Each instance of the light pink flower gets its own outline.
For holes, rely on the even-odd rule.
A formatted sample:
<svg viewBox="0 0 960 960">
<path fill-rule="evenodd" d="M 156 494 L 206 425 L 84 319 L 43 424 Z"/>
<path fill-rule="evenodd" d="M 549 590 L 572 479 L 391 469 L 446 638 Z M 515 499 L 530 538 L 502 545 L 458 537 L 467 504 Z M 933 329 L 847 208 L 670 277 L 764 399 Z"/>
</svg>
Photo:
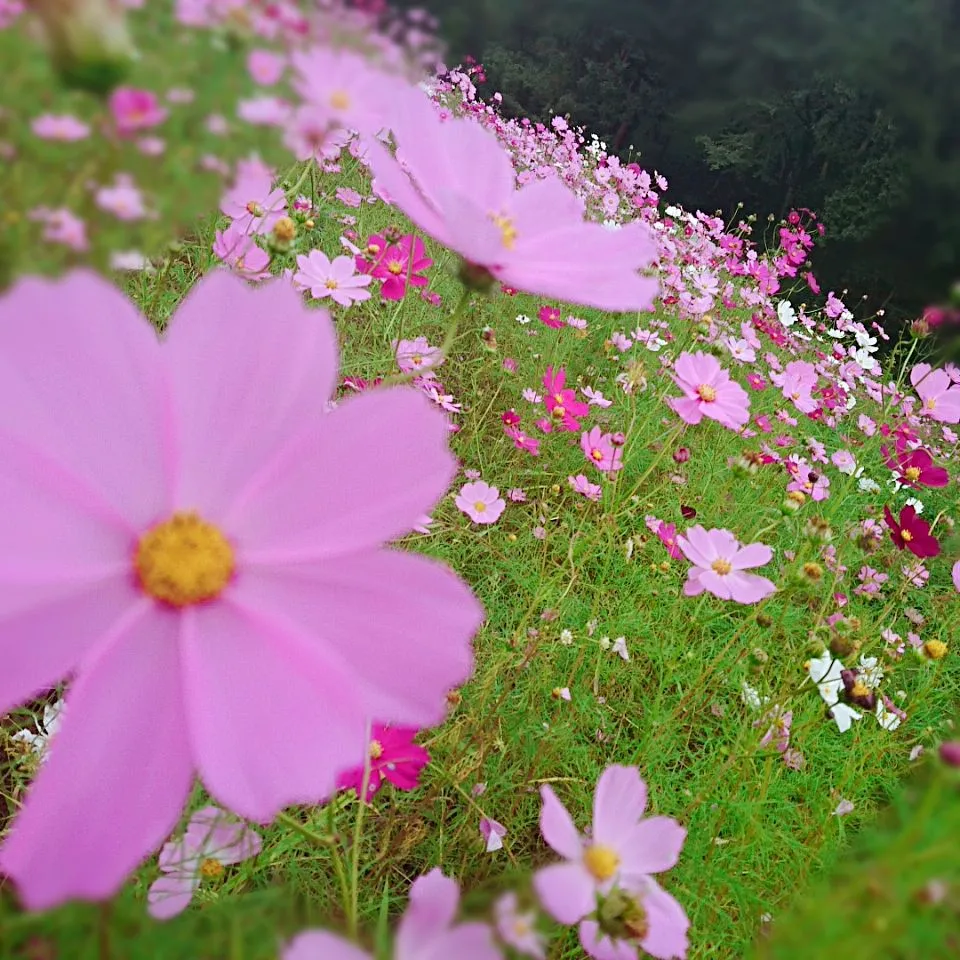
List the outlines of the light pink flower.
<svg viewBox="0 0 960 960">
<path fill-rule="evenodd" d="M 146 216 L 147 212 L 141 191 L 134 185 L 131 179 L 125 176 L 118 175 L 113 185 L 100 187 L 93 196 L 99 208 L 112 214 L 122 221 L 133 221 L 142 219 Z"/>
<path fill-rule="evenodd" d="M 585 475 L 581 474 L 568 477 L 568 483 L 574 491 L 582 495 L 595 502 L 599 502 L 602 496 L 602 486 L 592 483 Z"/>
<path fill-rule="evenodd" d="M 225 231 L 216 231 L 213 252 L 222 262 L 239 275 L 250 281 L 262 280 L 271 276 L 269 271 L 270 255 L 255 243 L 254 235 L 247 233 L 235 220 Z"/>
<path fill-rule="evenodd" d="M 748 569 L 765 565 L 773 558 L 771 547 L 758 543 L 742 547 L 732 533 L 723 529 L 706 530 L 700 524 L 688 529 L 685 535 L 677 537 L 677 544 L 693 566 L 688 572 L 688 578 L 684 586 L 685 596 L 697 596 L 705 590 L 722 599 L 731 599 L 739 603 L 749 604 L 756 603 L 775 592 L 776 586 L 766 578 L 743 572 Z"/>
<path fill-rule="evenodd" d="M 345 187 L 341 187 L 336 190 L 335 195 L 338 200 L 347 206 L 353 208 L 357 208 L 361 205 L 363 198 L 361 194 L 351 188 Z"/>
<path fill-rule="evenodd" d="M 546 843 L 565 860 L 541 869 L 534 875 L 534 887 L 543 906 L 554 919 L 567 925 L 582 921 L 580 930 L 582 946 L 595 957 L 636 957 L 636 945 L 657 958 L 685 957 L 689 924 L 682 908 L 651 876 L 675 866 L 687 832 L 674 819 L 662 816 L 642 818 L 647 800 L 647 789 L 636 768 L 611 764 L 601 775 L 597 783 L 593 807 L 593 826 L 589 840 L 579 834 L 569 814 L 549 786 L 540 787 L 543 803 L 540 825 Z M 625 896 L 634 914 L 644 921 L 645 933 L 638 941 L 617 940 L 623 949 L 617 951 L 592 918 L 599 898 L 605 899 L 616 889 Z"/>
<path fill-rule="evenodd" d="M 952 577 L 953 583 L 957 591 L 960 592 L 960 559 L 954 565 L 952 569 Z"/>
<path fill-rule="evenodd" d="M 122 137 L 157 126 L 167 118 L 168 111 L 160 106 L 158 98 L 151 91 L 118 86 L 110 95 L 108 104 L 117 131 Z"/>
<path fill-rule="evenodd" d="M 506 506 L 505 500 L 499 497 L 498 488 L 489 486 L 485 481 L 478 480 L 464 484 L 455 499 L 456 506 L 475 523 L 482 524 L 492 524 L 500 517 Z"/>
<path fill-rule="evenodd" d="M 247 58 L 247 69 L 254 82 L 262 86 L 271 86 L 277 83 L 282 76 L 286 66 L 285 58 L 267 49 L 258 48 L 250 51 Z"/>
<path fill-rule="evenodd" d="M 407 533 L 443 495 L 457 467 L 447 448 L 447 420 L 418 391 L 407 388 L 363 392 L 324 412 L 338 381 L 336 335 L 327 313 L 306 307 L 288 284 L 251 287 L 223 270 L 204 276 L 179 306 L 163 340 L 115 286 L 80 270 L 57 281 L 21 279 L 0 300 L 0 567 L 19 572 L 0 583 L 0 715 L 70 677 L 63 725 L 0 850 L 0 865 L 29 909 L 45 909 L 70 898 L 107 899 L 175 827 L 198 773 L 214 801 L 246 819 L 266 823 L 285 805 L 316 802 L 334 792 L 336 776 L 364 752 L 369 716 L 395 725 L 430 726 L 444 719 L 446 692 L 468 677 L 472 660 L 469 639 L 483 615 L 469 590 L 441 564 L 380 545 Z"/>
<path fill-rule="evenodd" d="M 393 345 L 399 369 L 405 373 L 417 372 L 424 377 L 434 377 L 433 368 L 440 366 L 444 361 L 443 351 L 438 347 L 431 346 L 425 337 L 418 337 L 412 340 L 406 340 L 394 341 Z"/>
<path fill-rule="evenodd" d="M 338 256 L 332 260 L 319 250 L 314 249 L 307 255 L 297 255 L 296 260 L 298 269 L 293 277 L 293 285 L 301 290 L 308 290 L 313 298 L 320 299 L 328 296 L 335 302 L 343 306 L 349 306 L 356 301 L 362 301 L 370 298 L 370 292 L 364 288 L 370 284 L 373 278 L 368 275 L 357 273 L 353 257 L 345 255 Z"/>
<path fill-rule="evenodd" d="M 381 143 L 371 142 L 368 156 L 378 183 L 420 228 L 463 257 L 472 267 L 509 286 L 549 298 L 586 304 L 607 310 L 650 309 L 659 289 L 658 279 L 637 272 L 651 264 L 657 252 L 650 230 L 639 219 L 614 232 L 605 229 L 598 223 L 584 221 L 583 202 L 556 177 L 534 180 L 517 190 L 513 161 L 494 133 L 468 117 L 441 121 L 428 98 L 416 87 L 391 92 L 389 111 L 390 124 L 398 146 L 396 158 Z"/>
<path fill-rule="evenodd" d="M 532 957 L 536 960 L 545 960 L 544 938 L 536 928 L 536 914 L 532 910 L 521 914 L 516 893 L 510 892 L 501 896 L 494 904 L 494 914 L 496 930 L 501 940 L 522 955 Z"/>
<path fill-rule="evenodd" d="M 223 873 L 223 867 L 238 863 L 257 855 L 261 849 L 261 837 L 242 823 L 232 821 L 225 812 L 213 806 L 207 806 L 196 812 L 192 817 L 182 838 L 166 843 L 160 852 L 158 865 L 162 875 L 152 883 L 148 891 L 148 913 L 156 919 L 169 919 L 186 909 L 204 877 L 215 877 Z"/>
<path fill-rule="evenodd" d="M 610 434 L 603 433 L 600 427 L 595 427 L 588 431 L 584 431 L 581 436 L 581 448 L 588 461 L 598 469 L 604 472 L 614 472 L 623 468 L 622 447 L 614 444 Z"/>
<path fill-rule="evenodd" d="M 245 233 L 267 234 L 272 230 L 277 221 L 287 214 L 287 201 L 283 190 L 273 188 L 273 172 L 258 162 L 248 162 L 239 165 L 235 181 L 221 199 L 220 211 L 233 219 L 237 228 Z"/>
<path fill-rule="evenodd" d="M 497 821 L 486 817 L 481 819 L 479 829 L 485 843 L 485 852 L 490 853 L 502 849 L 503 845 L 502 839 L 507 833 L 506 828 Z"/>
<path fill-rule="evenodd" d="M 400 921 L 394 943 L 393 960 L 449 960 L 501 960 L 500 952 L 495 946 L 490 928 L 481 923 L 454 923 L 460 897 L 458 885 L 436 868 L 415 881 L 411 887 L 408 907 Z M 295 937 L 281 952 L 281 960 L 371 960 L 370 955 L 356 946 L 329 932 L 309 929 Z"/>
<path fill-rule="evenodd" d="M 30 219 L 39 221 L 44 224 L 43 238 L 51 242 L 61 243 L 78 252 L 85 252 L 88 248 L 85 222 L 66 208 L 52 210 L 41 208 L 31 212 Z"/>
<path fill-rule="evenodd" d="M 31 128 L 34 134 L 42 139 L 72 142 L 86 138 L 90 132 L 90 127 L 72 115 L 66 114 L 61 115 L 45 114 L 34 120 L 31 124 Z"/>
<path fill-rule="evenodd" d="M 676 359 L 672 376 L 675 382 L 684 392 L 684 397 L 670 398 L 666 401 L 686 423 L 693 425 L 699 424 L 704 416 L 715 420 L 727 428 L 737 430 L 745 426 L 749 419 L 749 398 L 741 386 L 735 382 L 712 355 L 702 352 L 692 353 L 684 352 Z"/>
<path fill-rule="evenodd" d="M 960 423 L 960 385 L 955 385 L 946 371 L 942 369 L 933 370 L 928 363 L 914 365 L 910 375 L 911 382 L 922 402 L 921 408 L 917 412 L 939 422 L 950 424 Z"/>
</svg>

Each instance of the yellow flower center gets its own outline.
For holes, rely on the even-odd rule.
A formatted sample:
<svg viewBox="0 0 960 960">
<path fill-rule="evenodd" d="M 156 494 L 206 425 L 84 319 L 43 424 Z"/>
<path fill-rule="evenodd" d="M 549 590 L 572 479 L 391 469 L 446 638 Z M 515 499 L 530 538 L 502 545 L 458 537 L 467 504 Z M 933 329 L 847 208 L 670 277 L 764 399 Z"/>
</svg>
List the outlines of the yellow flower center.
<svg viewBox="0 0 960 960">
<path fill-rule="evenodd" d="M 213 599 L 222 591 L 234 573 L 235 559 L 233 547 L 217 527 L 204 521 L 195 512 L 176 513 L 168 520 L 154 526 L 141 536 L 134 557 L 134 566 L 143 590 L 157 600 L 175 607 L 180 607 Z"/>
<path fill-rule="evenodd" d="M 565 408 L 559 404 L 555 406 L 552 412 L 552 416 L 556 419 L 563 419 L 565 415 Z"/>
<path fill-rule="evenodd" d="M 908 530 L 901 530 L 901 535 L 902 539 L 906 542 L 912 541 L 913 537 L 912 533 Z"/>
<path fill-rule="evenodd" d="M 212 858 L 206 858 L 201 861 L 199 868 L 199 872 L 202 877 L 210 879 L 216 878 L 220 876 L 224 873 L 224 867 L 222 863 Z"/>
<path fill-rule="evenodd" d="M 329 100 L 330 106 L 334 109 L 340 111 L 345 111 L 349 109 L 351 104 L 351 99 L 348 93 L 343 90 L 336 90 L 331 93 Z"/>
<path fill-rule="evenodd" d="M 374 739 L 370 743 L 368 752 L 371 759 L 376 760 L 380 758 L 383 754 L 383 746 L 378 740 Z"/>
<path fill-rule="evenodd" d="M 513 250 L 517 237 L 517 232 L 511 219 L 505 216 L 494 214 L 490 214 L 490 218 L 493 222 L 501 230 L 501 238 L 503 246 L 508 250 Z"/>
<path fill-rule="evenodd" d="M 336 280 L 331 278 L 326 280 L 324 284 L 325 287 L 330 290 L 334 290 L 338 288 L 339 284 Z"/>
<path fill-rule="evenodd" d="M 587 869 L 596 880 L 600 882 L 607 881 L 615 875 L 620 865 L 620 858 L 614 850 L 607 846 L 596 844 L 588 847 L 584 854 L 584 863 Z"/>
<path fill-rule="evenodd" d="M 948 651 L 947 644 L 939 640 L 929 640 L 924 643 L 924 651 L 931 659 L 936 660 L 942 659 Z"/>
<path fill-rule="evenodd" d="M 394 275 L 399 275 L 403 273 L 403 266 L 401 262 L 397 261 L 392 261 L 387 265 L 388 272 Z"/>
<path fill-rule="evenodd" d="M 486 503 L 482 501 L 476 501 L 473 505 L 476 512 L 481 513 L 485 512 L 487 507 Z"/>
<path fill-rule="evenodd" d="M 707 384 L 702 384 L 698 386 L 696 391 L 701 400 L 705 402 L 714 402 L 717 396 L 716 391 L 713 387 Z"/>
<path fill-rule="evenodd" d="M 850 696 L 856 698 L 864 698 L 870 695 L 870 689 L 861 681 L 857 680 L 850 689 Z"/>
<path fill-rule="evenodd" d="M 727 560 L 722 558 L 718 558 L 711 564 L 711 568 L 719 575 L 724 576 L 732 572 L 732 564 Z"/>
<path fill-rule="evenodd" d="M 599 462 L 603 460 L 604 454 L 602 450 L 594 448 L 591 452 L 591 456 L 595 461 Z"/>
<path fill-rule="evenodd" d="M 904 473 L 905 478 L 912 483 L 917 481 L 920 478 L 921 472 L 920 468 L 913 466 L 906 469 Z"/>
<path fill-rule="evenodd" d="M 265 211 L 261 205 L 256 200 L 251 200 L 246 205 L 247 212 L 256 217 L 262 217 Z"/>
<path fill-rule="evenodd" d="M 925 403 L 925 409 L 933 411 L 936 407 L 936 403 L 935 399 L 928 399 Z"/>
</svg>

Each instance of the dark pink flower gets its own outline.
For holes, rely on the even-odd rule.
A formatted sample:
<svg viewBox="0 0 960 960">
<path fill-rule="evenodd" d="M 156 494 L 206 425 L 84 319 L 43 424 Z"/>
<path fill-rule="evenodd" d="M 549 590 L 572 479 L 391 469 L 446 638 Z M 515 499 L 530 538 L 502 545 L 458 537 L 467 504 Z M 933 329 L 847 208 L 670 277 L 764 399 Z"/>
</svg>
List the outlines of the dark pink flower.
<svg viewBox="0 0 960 960">
<path fill-rule="evenodd" d="M 931 535 L 929 525 L 917 515 L 914 507 L 907 505 L 900 512 L 899 522 L 895 520 L 888 506 L 883 507 L 885 521 L 890 530 L 891 538 L 899 550 L 907 549 L 919 558 L 936 557 L 940 552 L 940 546 L 936 538 Z"/>
<path fill-rule="evenodd" d="M 898 474 L 897 478 L 901 483 L 915 488 L 920 486 L 935 487 L 945 487 L 949 482 L 949 473 L 945 468 L 934 466 L 932 457 L 929 452 L 922 448 L 910 449 L 904 437 L 897 437 L 896 450 L 893 456 L 886 445 L 881 447 L 881 451 L 889 468 Z"/>
<path fill-rule="evenodd" d="M 611 435 L 603 433 L 600 427 L 594 427 L 590 432 L 585 431 L 581 436 L 581 447 L 588 461 L 598 469 L 604 472 L 613 472 L 619 470 L 623 467 L 622 458 L 622 448 L 615 445 L 612 441 Z"/>
<path fill-rule="evenodd" d="M 117 131 L 122 137 L 157 126 L 167 118 L 168 111 L 160 107 L 159 102 L 155 94 L 150 91 L 124 87 L 115 88 L 107 102 Z"/>
<path fill-rule="evenodd" d="M 544 325 L 554 329 L 560 329 L 566 325 L 561 318 L 561 311 L 555 307 L 543 306 L 538 310 L 538 317 Z"/>
<path fill-rule="evenodd" d="M 429 761 L 429 751 L 414 742 L 414 738 L 418 732 L 416 728 L 396 727 L 374 724 L 368 749 L 369 769 L 366 794 L 363 799 L 367 802 L 380 788 L 385 779 L 400 790 L 409 791 L 417 788 L 421 770 Z M 363 785 L 365 766 L 361 765 L 343 773 L 337 779 L 337 789 L 353 790 L 360 796 Z"/>
</svg>

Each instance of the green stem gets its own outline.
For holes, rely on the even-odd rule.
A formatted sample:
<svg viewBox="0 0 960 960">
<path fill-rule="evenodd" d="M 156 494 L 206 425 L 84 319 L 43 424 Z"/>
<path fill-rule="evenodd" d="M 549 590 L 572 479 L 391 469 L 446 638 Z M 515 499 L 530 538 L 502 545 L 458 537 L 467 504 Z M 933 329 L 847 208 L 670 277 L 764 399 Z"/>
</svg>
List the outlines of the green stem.
<svg viewBox="0 0 960 960">
<path fill-rule="evenodd" d="M 307 162 L 294 186 L 284 191 L 289 195 L 295 197 L 311 172 L 315 161 L 311 157 Z"/>
<path fill-rule="evenodd" d="M 286 826 L 302 836 L 311 842 L 319 846 L 331 847 L 335 845 L 336 841 L 333 835 L 323 835 L 316 832 L 288 814 L 281 811 L 275 818 L 275 822 Z"/>
<path fill-rule="evenodd" d="M 367 793 L 370 781 L 371 765 L 371 757 L 368 749 L 364 764 L 361 788 L 358 799 L 358 807 L 354 825 L 351 856 L 350 897 L 347 907 L 347 914 L 348 930 L 351 937 L 356 938 L 358 926 L 358 915 L 360 844 L 363 820 L 367 805 Z M 367 744 L 371 742 L 372 731 L 368 729 L 367 738 Z"/>
</svg>

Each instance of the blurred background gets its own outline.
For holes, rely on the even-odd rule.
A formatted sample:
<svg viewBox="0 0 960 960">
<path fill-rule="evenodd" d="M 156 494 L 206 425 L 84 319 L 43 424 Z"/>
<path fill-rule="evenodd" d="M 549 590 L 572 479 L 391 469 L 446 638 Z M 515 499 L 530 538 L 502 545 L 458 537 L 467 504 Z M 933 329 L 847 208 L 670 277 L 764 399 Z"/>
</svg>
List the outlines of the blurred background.
<svg viewBox="0 0 960 960">
<path fill-rule="evenodd" d="M 452 65 L 470 54 L 483 64 L 486 82 L 478 85 L 483 97 L 502 92 L 504 113 L 545 120 L 557 112 L 599 136 L 611 151 L 664 173 L 671 182 L 666 201 L 731 216 L 742 201 L 744 214 L 782 218 L 791 207 L 811 207 L 827 227 L 814 261 L 823 290 L 850 290 L 850 303 L 866 292 L 869 308 L 886 307 L 888 320 L 910 320 L 949 289 L 960 273 L 960 0 L 683 0 L 682 4 L 649 0 L 419 0 L 400 6 L 424 6 L 439 17 Z"/>
</svg>

